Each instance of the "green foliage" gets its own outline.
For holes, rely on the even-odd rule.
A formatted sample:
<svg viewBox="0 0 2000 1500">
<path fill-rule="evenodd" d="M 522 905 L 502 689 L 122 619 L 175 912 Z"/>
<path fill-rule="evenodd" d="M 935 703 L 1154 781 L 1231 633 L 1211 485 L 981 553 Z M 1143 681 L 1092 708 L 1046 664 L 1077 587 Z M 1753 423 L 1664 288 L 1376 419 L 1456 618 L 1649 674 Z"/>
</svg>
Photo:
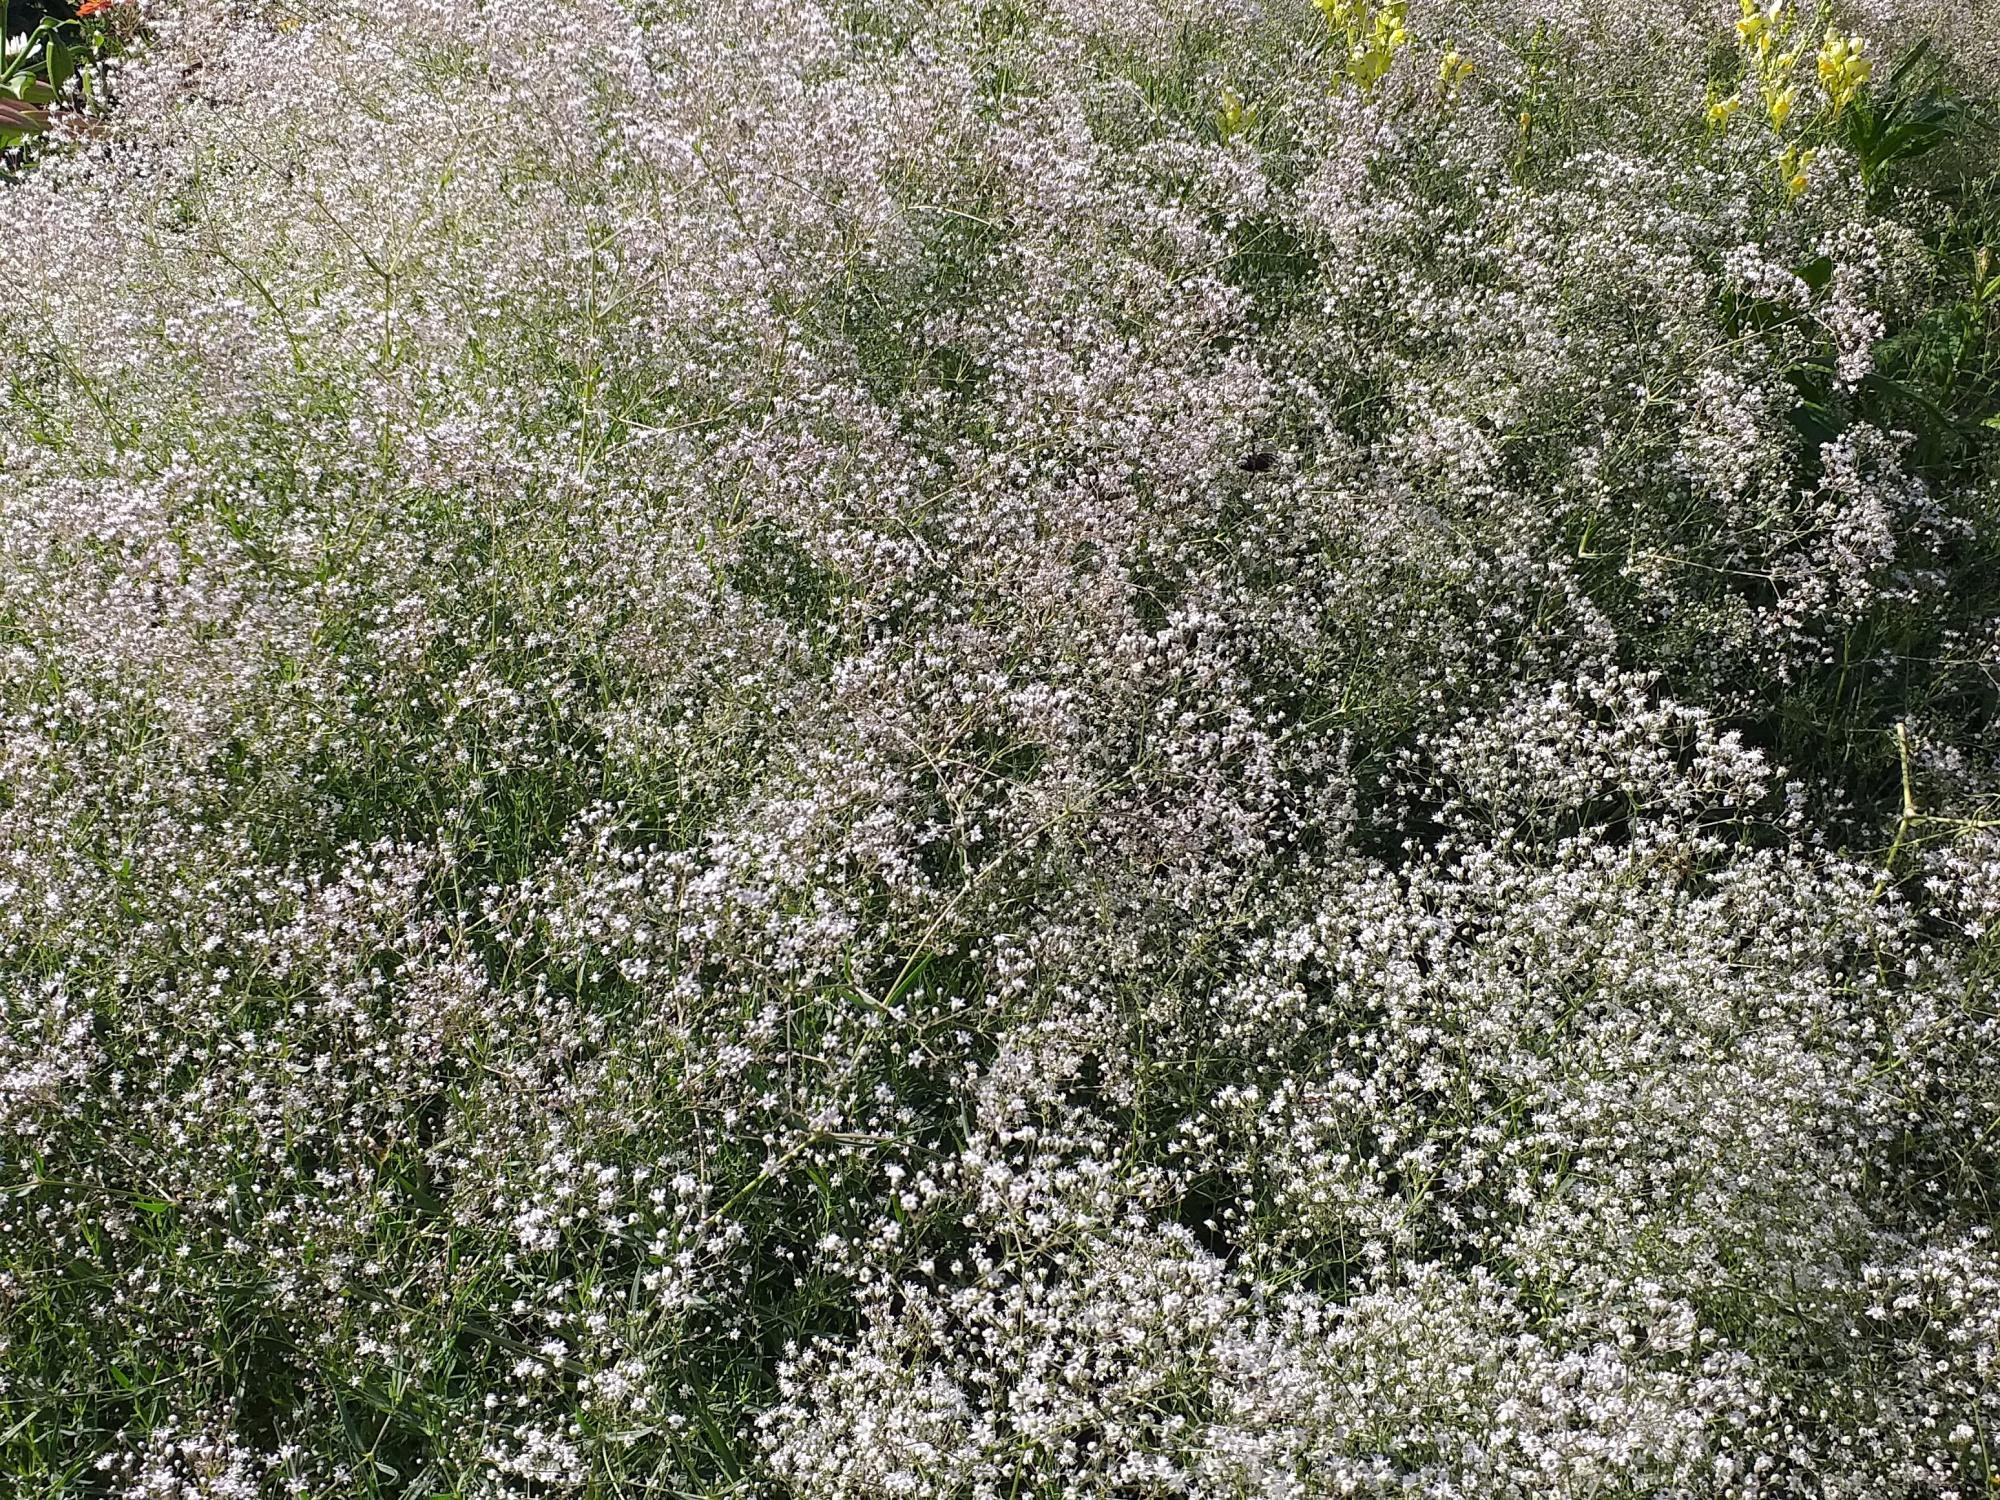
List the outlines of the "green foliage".
<svg viewBox="0 0 2000 1500">
<path fill-rule="evenodd" d="M 16 34 L 12 9 L 20 0 L 0 0 L 0 168 L 19 165 L 30 153 L 31 146 L 50 131 L 57 115 L 66 112 L 81 116 L 98 109 L 104 101 L 108 78 L 106 66 L 125 45 L 129 28 L 123 18 L 124 0 L 98 5 L 86 16 L 38 13 L 31 28 Z"/>
</svg>

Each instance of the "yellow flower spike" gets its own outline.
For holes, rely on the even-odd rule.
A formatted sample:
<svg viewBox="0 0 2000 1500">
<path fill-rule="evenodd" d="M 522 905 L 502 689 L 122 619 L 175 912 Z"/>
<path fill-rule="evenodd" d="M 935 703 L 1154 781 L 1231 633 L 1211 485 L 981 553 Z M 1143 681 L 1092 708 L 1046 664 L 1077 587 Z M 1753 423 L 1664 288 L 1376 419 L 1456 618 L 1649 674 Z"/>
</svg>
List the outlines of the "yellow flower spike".
<svg viewBox="0 0 2000 1500">
<path fill-rule="evenodd" d="M 1713 129 L 1725 130 L 1743 103 L 1739 95 L 1713 103 L 1709 107 L 1707 113 L 1708 122 Z"/>
<path fill-rule="evenodd" d="M 1412 35 L 1407 24 L 1407 0 L 1387 0 L 1378 6 L 1366 0 L 1314 0 L 1328 18 L 1329 28 L 1345 43 L 1345 57 L 1339 71 L 1363 90 L 1372 88 L 1391 68 L 1396 53 L 1411 43 Z"/>
<path fill-rule="evenodd" d="M 1873 61 L 1865 56 L 1866 40 L 1858 35 L 1844 35 L 1836 28 L 1830 27 L 1816 59 L 1817 77 L 1836 115 L 1853 101 L 1872 74 Z"/>
<path fill-rule="evenodd" d="M 1446 52 L 1440 60 L 1439 79 L 1442 90 L 1449 95 L 1474 73 L 1474 64 L 1452 48 Z"/>
<path fill-rule="evenodd" d="M 1386 0 L 1378 6 L 1367 0 L 1314 0 L 1315 5 L 1326 17 L 1330 32 L 1345 46 L 1339 73 L 1365 90 L 1372 87 L 1389 70 L 1395 54 L 1412 40 L 1407 24 L 1407 0 Z"/>
<path fill-rule="evenodd" d="M 1781 1 L 1760 8 L 1751 0 L 1742 5 L 1742 18 L 1735 24 L 1739 42 L 1755 51 L 1760 72 L 1768 75 L 1778 70 L 1788 70 L 1797 59 L 1796 51 L 1773 59 L 1773 51 L 1793 31 L 1794 17 L 1789 5 Z"/>
</svg>

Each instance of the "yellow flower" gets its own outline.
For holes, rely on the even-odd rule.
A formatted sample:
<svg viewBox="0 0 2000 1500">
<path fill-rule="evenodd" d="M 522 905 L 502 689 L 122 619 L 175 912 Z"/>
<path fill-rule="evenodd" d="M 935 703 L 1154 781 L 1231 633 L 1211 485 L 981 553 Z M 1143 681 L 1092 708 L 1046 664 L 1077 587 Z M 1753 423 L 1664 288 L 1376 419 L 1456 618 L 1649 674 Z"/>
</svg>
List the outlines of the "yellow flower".
<svg viewBox="0 0 2000 1500">
<path fill-rule="evenodd" d="M 1836 28 L 1830 27 L 1816 59 L 1818 77 L 1836 115 L 1854 100 L 1872 73 L 1872 60 L 1865 56 L 1866 40 L 1858 35 L 1844 35 Z"/>
<path fill-rule="evenodd" d="M 1765 94 L 1770 121 L 1774 131 L 1782 131 L 1795 105 L 1797 92 L 1795 85 L 1787 85 L 1780 89 L 1766 89 Z"/>
<path fill-rule="evenodd" d="M 1787 190 L 1788 197 L 1795 199 L 1806 191 L 1809 184 L 1809 171 L 1816 153 L 1810 149 L 1799 151 L 1794 148 L 1787 148 L 1779 157 L 1779 172 Z"/>
<path fill-rule="evenodd" d="M 1707 112 L 1707 118 L 1711 127 L 1720 130 L 1725 129 L 1741 106 L 1741 96 L 1733 96 L 1726 99 L 1718 101 L 1710 105 Z"/>
<path fill-rule="evenodd" d="M 1247 105 L 1233 88 L 1225 87 L 1215 117 L 1218 130 L 1224 140 L 1229 140 L 1256 126 L 1259 112 L 1254 105 Z"/>
<path fill-rule="evenodd" d="M 1346 43 L 1346 59 L 1341 69 L 1347 77 L 1365 89 L 1371 87 L 1390 69 L 1395 53 L 1410 43 L 1411 36 L 1407 26 L 1407 0 L 1386 0 L 1378 6 L 1366 0 L 1313 0 L 1326 17 L 1330 31 Z"/>
<path fill-rule="evenodd" d="M 1474 64 L 1453 49 L 1446 52 L 1440 60 L 1439 81 L 1445 93 L 1450 93 L 1474 73 Z"/>
<path fill-rule="evenodd" d="M 1772 50 L 1777 43 L 1790 34 L 1793 24 L 1793 16 L 1785 0 L 1775 0 L 1760 9 L 1753 0 L 1742 0 L 1742 18 L 1735 24 L 1739 40 L 1745 46 L 1754 47 L 1758 57 L 1760 69 L 1767 73 L 1772 71 Z"/>
</svg>

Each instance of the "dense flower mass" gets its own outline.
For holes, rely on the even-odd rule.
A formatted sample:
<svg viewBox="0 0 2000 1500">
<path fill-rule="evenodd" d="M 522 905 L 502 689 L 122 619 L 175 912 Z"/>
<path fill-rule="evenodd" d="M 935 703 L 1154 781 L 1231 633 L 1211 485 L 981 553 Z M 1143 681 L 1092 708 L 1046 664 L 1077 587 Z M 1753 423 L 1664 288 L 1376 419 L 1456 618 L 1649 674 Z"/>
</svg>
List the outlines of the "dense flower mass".
<svg viewBox="0 0 2000 1500">
<path fill-rule="evenodd" d="M 144 1500 L 574 1497 L 1879 1500 L 2000 1494 L 2000 8 L 1981 3 L 1611 0 L 138 0 L 105 114 L 60 111 L 0 191 L 0 1419 L 9 1493 Z"/>
</svg>

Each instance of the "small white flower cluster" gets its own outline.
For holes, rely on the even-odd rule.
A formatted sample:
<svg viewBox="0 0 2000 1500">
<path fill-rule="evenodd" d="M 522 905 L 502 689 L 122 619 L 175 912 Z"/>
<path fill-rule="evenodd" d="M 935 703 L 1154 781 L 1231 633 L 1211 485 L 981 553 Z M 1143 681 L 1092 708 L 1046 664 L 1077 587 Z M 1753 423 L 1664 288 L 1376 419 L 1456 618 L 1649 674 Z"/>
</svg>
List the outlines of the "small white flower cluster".
<svg viewBox="0 0 2000 1500">
<path fill-rule="evenodd" d="M 2000 1484 L 2000 936 L 2000 324 L 1974 136 L 1885 164 L 1867 112 L 1912 48 L 1941 132 L 2000 97 L 1984 7 L 1839 6 L 1870 57 L 1795 190 L 1759 131 L 1710 115 L 1743 87 L 1734 9 L 1679 1 L 901 0 L 780 6 L 771 0 L 150 0 L 102 130 L 57 138 L 0 187 L 0 1468 L 24 1493 L 171 1500 L 767 1494 L 821 1500 L 1151 1496 L 1968 1500 Z"/>
</svg>

